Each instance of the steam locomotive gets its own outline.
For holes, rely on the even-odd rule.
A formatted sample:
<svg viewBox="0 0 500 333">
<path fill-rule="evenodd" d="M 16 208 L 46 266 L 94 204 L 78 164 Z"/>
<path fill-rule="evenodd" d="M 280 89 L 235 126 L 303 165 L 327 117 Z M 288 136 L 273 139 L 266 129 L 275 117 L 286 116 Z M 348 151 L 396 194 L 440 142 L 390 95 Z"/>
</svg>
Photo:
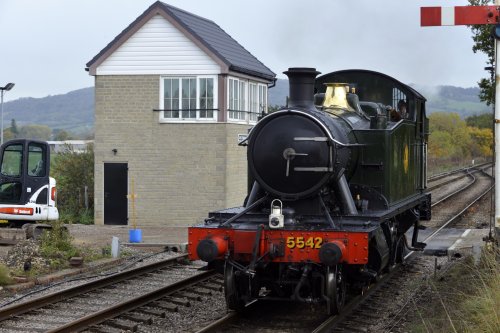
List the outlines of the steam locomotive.
<svg viewBox="0 0 500 333">
<path fill-rule="evenodd" d="M 430 194 L 426 193 L 426 165 L 428 126 L 425 110 L 425 98 L 412 88 L 385 74 L 364 70 L 343 70 L 316 77 L 320 73 L 312 68 L 290 68 L 285 74 L 289 77 L 290 93 L 287 107 L 264 116 L 250 131 L 246 142 L 247 148 L 249 191 L 243 206 L 211 212 L 203 223 L 189 228 L 188 245 L 190 260 L 201 259 L 224 274 L 226 303 L 229 309 L 240 311 L 251 301 L 261 298 L 325 303 L 329 315 L 340 312 L 345 302 L 347 290 L 359 291 L 403 260 L 405 247 L 420 251 L 426 244 L 418 242 L 419 221 L 431 219 Z M 398 104 L 406 106 L 406 112 L 397 119 L 392 117 Z M 411 245 L 405 239 L 410 229 Z"/>
</svg>

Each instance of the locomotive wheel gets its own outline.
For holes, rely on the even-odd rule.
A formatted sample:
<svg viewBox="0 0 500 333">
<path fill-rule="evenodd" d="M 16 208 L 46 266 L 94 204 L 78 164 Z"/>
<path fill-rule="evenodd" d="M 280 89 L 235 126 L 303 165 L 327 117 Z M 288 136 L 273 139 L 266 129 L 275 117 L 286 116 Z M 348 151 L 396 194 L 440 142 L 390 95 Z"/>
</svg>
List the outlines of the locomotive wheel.
<svg viewBox="0 0 500 333">
<path fill-rule="evenodd" d="M 337 266 L 333 267 L 328 267 L 326 274 L 326 294 L 328 299 L 327 302 L 327 311 L 328 315 L 334 315 L 340 313 L 340 312 L 344 305 L 346 296 L 346 285 L 342 273 L 341 266 Z"/>
<path fill-rule="evenodd" d="M 243 279 L 236 277 L 234 266 L 226 262 L 224 272 L 224 288 L 225 294 L 226 304 L 228 308 L 235 311 L 240 312 L 244 309 L 245 303 L 242 297 L 243 296 L 241 292 L 243 286 L 241 284 Z"/>
</svg>

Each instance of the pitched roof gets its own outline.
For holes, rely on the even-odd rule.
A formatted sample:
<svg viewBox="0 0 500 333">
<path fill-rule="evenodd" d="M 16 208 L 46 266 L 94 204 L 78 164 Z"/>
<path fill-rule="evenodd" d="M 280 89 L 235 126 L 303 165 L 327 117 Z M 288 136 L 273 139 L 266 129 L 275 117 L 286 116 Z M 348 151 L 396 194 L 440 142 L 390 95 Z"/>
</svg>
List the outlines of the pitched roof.
<svg viewBox="0 0 500 333">
<path fill-rule="evenodd" d="M 174 20 L 187 36 L 202 45 L 208 52 L 210 56 L 218 58 L 218 62 L 225 64 L 226 69 L 232 71 L 259 77 L 269 80 L 273 80 L 276 74 L 267 67 L 228 34 L 214 22 L 159 1 L 153 4 L 92 59 L 86 65 L 88 69 L 98 66 L 134 33 L 148 20 L 155 14 L 159 14 L 165 17 Z"/>
</svg>

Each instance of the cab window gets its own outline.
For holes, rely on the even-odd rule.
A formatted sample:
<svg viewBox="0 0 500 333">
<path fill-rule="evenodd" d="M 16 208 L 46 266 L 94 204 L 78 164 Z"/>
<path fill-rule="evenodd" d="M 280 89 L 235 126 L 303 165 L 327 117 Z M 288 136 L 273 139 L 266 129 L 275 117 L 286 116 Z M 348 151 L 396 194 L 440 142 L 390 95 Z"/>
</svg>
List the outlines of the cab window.
<svg viewBox="0 0 500 333">
<path fill-rule="evenodd" d="M 30 142 L 28 152 L 28 175 L 36 177 L 42 177 L 46 175 L 46 170 L 45 166 L 46 162 L 45 155 L 45 150 L 44 146 Z"/>
<path fill-rule="evenodd" d="M 23 148 L 22 144 L 13 144 L 6 147 L 4 151 L 1 167 L 1 173 L 6 176 L 13 177 L 20 177 L 22 169 L 22 162 Z"/>
</svg>

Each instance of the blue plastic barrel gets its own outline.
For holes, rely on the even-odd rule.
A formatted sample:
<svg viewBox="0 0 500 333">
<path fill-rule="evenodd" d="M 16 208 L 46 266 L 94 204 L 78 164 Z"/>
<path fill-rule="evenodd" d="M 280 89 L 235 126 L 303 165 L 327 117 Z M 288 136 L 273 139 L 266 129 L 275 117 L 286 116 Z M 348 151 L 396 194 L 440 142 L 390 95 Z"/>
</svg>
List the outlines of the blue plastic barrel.
<svg viewBox="0 0 500 333">
<path fill-rule="evenodd" d="M 132 243 L 138 243 L 142 242 L 142 230 L 140 229 L 130 229 L 129 232 L 129 242 Z"/>
</svg>

